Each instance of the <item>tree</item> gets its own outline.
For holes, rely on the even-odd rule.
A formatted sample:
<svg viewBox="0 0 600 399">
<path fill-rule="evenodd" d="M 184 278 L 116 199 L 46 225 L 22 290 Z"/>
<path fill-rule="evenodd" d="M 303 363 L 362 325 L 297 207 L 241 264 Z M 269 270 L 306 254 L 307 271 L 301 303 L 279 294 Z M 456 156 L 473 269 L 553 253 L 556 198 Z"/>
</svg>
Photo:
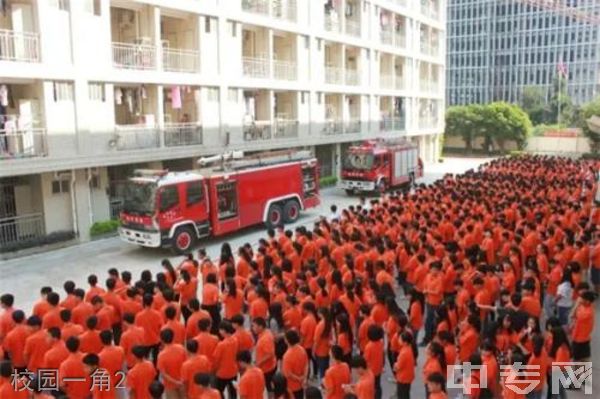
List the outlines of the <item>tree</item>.
<svg viewBox="0 0 600 399">
<path fill-rule="evenodd" d="M 600 134 L 590 130 L 586 120 L 594 116 L 600 116 L 600 96 L 598 98 L 582 107 L 582 117 L 579 121 L 579 126 L 582 130 L 584 134 L 588 139 L 590 143 L 590 148 L 593 153 L 598 153 L 600 150 Z"/>
<path fill-rule="evenodd" d="M 522 108 L 515 104 L 511 104 L 503 102 L 496 102 L 485 105 L 481 108 L 480 123 L 480 135 L 485 138 L 484 147 L 489 152 L 495 140 L 500 150 L 504 151 L 506 141 L 514 141 L 517 145 L 519 149 L 525 148 L 527 138 L 531 131 L 532 125 L 530 118 Z"/>
<path fill-rule="evenodd" d="M 537 86 L 528 86 L 523 89 L 521 102 L 521 106 L 526 113 L 528 114 L 531 121 L 534 125 L 545 124 L 550 122 L 550 108 L 547 102 L 542 88 Z"/>
<path fill-rule="evenodd" d="M 479 105 L 469 105 L 465 106 L 457 106 L 449 107 L 446 112 L 445 133 L 449 136 L 454 136 L 461 137 L 465 143 L 467 152 L 471 153 L 473 141 L 476 136 L 476 130 L 479 123 L 479 114 L 477 111 Z"/>
</svg>

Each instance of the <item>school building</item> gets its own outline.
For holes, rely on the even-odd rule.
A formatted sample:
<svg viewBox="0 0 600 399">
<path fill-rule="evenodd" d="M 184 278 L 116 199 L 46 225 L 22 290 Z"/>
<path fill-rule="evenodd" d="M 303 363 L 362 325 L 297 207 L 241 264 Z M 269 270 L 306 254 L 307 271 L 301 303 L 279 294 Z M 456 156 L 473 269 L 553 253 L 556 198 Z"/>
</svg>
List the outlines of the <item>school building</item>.
<svg viewBox="0 0 600 399">
<path fill-rule="evenodd" d="M 136 168 L 183 170 L 193 168 L 198 157 L 234 150 L 254 151 L 297 148 L 312 149 L 320 160 L 322 176 L 335 175 L 339 171 L 342 153 L 349 143 L 369 138 L 404 136 L 419 144 L 421 159 L 430 163 L 438 157 L 445 110 L 445 0 L 4 0 L 0 2 L 0 249 L 28 240 L 60 235 L 88 241 L 91 224 L 117 217 L 122 204 L 123 182 Z"/>
</svg>

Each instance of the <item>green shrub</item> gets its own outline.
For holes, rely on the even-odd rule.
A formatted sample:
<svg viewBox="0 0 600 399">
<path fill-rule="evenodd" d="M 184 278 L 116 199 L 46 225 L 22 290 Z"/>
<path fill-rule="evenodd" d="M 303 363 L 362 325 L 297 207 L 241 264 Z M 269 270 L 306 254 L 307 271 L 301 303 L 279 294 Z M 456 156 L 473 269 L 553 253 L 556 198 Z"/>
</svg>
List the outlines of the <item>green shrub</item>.
<svg viewBox="0 0 600 399">
<path fill-rule="evenodd" d="M 337 177 L 335 176 L 328 176 L 320 178 L 320 179 L 319 183 L 321 188 L 335 186 L 337 182 Z"/>
<path fill-rule="evenodd" d="M 585 160 L 600 160 L 600 153 L 586 153 L 582 154 L 581 158 Z"/>
<path fill-rule="evenodd" d="M 90 236 L 94 237 L 97 236 L 115 232 L 118 228 L 120 224 L 118 220 L 110 220 L 106 221 L 96 222 L 90 227 Z"/>
<path fill-rule="evenodd" d="M 515 157 L 524 155 L 528 152 L 520 150 L 519 150 L 513 150 L 509 152 L 509 154 L 511 157 Z"/>
</svg>

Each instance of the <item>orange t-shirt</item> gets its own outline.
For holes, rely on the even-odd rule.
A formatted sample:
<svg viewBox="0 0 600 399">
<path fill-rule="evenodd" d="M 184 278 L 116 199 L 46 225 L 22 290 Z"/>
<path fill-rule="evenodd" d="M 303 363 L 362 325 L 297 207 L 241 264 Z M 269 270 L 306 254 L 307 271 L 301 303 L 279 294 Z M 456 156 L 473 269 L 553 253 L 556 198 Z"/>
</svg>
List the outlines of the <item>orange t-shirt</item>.
<svg viewBox="0 0 600 399">
<path fill-rule="evenodd" d="M 314 333 L 314 351 L 313 351 L 316 356 L 323 357 L 327 357 L 329 354 L 330 346 L 330 342 L 331 336 L 323 336 L 325 329 L 325 322 L 322 320 L 317 323 Z"/>
<path fill-rule="evenodd" d="M 430 273 L 426 277 L 424 281 L 424 287 L 428 292 L 426 298 L 427 303 L 436 306 L 440 305 L 443 299 L 443 295 L 444 291 L 443 286 L 443 278 L 441 274 L 434 275 Z"/>
<path fill-rule="evenodd" d="M 264 318 L 264 319 L 268 318 L 269 307 L 267 302 L 262 298 L 257 298 L 250 303 L 249 314 L 251 319 L 259 318 Z"/>
<path fill-rule="evenodd" d="M 368 368 L 373 372 L 376 377 L 382 374 L 384 365 L 384 355 L 385 353 L 383 340 L 376 341 L 370 341 L 366 344 L 364 352 L 364 357 L 366 361 Z"/>
<path fill-rule="evenodd" d="M 143 342 L 144 336 L 144 332 L 143 328 L 133 325 L 132 324 L 122 335 L 119 344 L 124 351 L 125 355 L 126 363 L 128 367 L 132 367 L 135 362 L 135 357 L 132 352 L 133 347 Z"/>
<path fill-rule="evenodd" d="M 243 328 L 239 328 L 234 334 L 234 336 L 238 342 L 239 347 L 238 348 L 238 352 L 245 351 L 252 351 L 254 344 L 254 340 L 252 334 L 247 330 Z"/>
<path fill-rule="evenodd" d="M 45 353 L 43 363 L 45 369 L 50 369 L 57 370 L 65 359 L 70 355 L 63 341 L 56 341 L 49 350 Z"/>
<path fill-rule="evenodd" d="M 181 376 L 181 367 L 187 358 L 185 349 L 180 344 L 168 344 L 159 353 L 157 361 L 157 369 L 161 374 L 165 374 L 174 379 L 179 380 Z M 172 389 L 177 386 L 167 379 L 163 378 L 163 383 L 166 389 Z"/>
<path fill-rule="evenodd" d="M 207 283 L 203 285 L 202 300 L 202 304 L 206 306 L 211 306 L 217 304 L 219 299 L 219 291 L 218 287 L 214 284 Z"/>
<path fill-rule="evenodd" d="M 213 358 L 214 356 L 214 365 L 216 369 L 215 373 L 218 378 L 227 379 L 235 378 L 238 372 L 238 366 L 236 360 L 238 349 L 238 345 L 237 340 L 233 337 L 227 337 L 218 343 L 214 351 Z"/>
<path fill-rule="evenodd" d="M 308 367 L 308 357 L 305 349 L 299 345 L 295 345 L 288 348 L 283 357 L 282 362 L 282 374 L 286 377 L 289 391 L 291 392 L 295 392 L 302 389 L 303 381 L 299 381 L 294 377 L 304 377 Z"/>
<path fill-rule="evenodd" d="M 256 351 L 255 356 L 256 360 L 260 359 L 271 358 L 258 367 L 266 374 L 272 371 L 276 368 L 277 364 L 277 360 L 275 354 L 275 347 L 273 334 L 269 330 L 265 330 L 258 338 L 256 346 Z"/>
<path fill-rule="evenodd" d="M 395 365 L 396 371 L 395 375 L 397 383 L 407 384 L 411 384 L 415 377 L 415 360 L 412 348 L 410 346 L 402 345 Z"/>
<path fill-rule="evenodd" d="M 71 353 L 62 363 L 59 369 L 59 373 L 61 380 L 61 384 L 65 392 L 70 399 L 84 399 L 88 397 L 90 393 L 90 384 L 91 382 L 87 374 L 82 360 L 84 356 L 80 353 Z M 84 377 L 83 381 L 80 380 Z M 76 380 L 70 380 L 71 378 Z"/>
<path fill-rule="evenodd" d="M 257 367 L 251 366 L 244 373 L 241 377 L 238 385 L 238 389 L 239 395 L 245 399 L 261 399 L 264 397 L 265 385 L 265 380 L 264 375 L 262 370 Z"/>
<path fill-rule="evenodd" d="M 27 325 L 19 324 L 10 331 L 3 340 L 3 346 L 6 351 L 10 353 L 12 363 L 14 367 L 25 368 L 27 365 L 23 354 L 29 333 Z"/>
<path fill-rule="evenodd" d="M 172 330 L 174 334 L 173 343 L 184 345 L 185 335 L 186 331 L 184 325 L 180 321 L 174 320 L 170 320 L 162 327 L 161 331 L 168 328 Z"/>
<path fill-rule="evenodd" d="M 194 376 L 198 373 L 212 373 L 212 365 L 210 361 L 206 356 L 202 355 L 194 355 L 186 360 L 181 367 L 181 380 L 187 387 L 187 394 L 190 398 L 194 397 L 197 393 L 198 388 L 194 382 Z"/>
<path fill-rule="evenodd" d="M 133 368 L 128 371 L 126 380 L 127 386 L 135 396 L 136 399 L 151 399 L 149 391 L 149 387 L 156 377 L 156 370 L 151 362 L 145 360 L 136 364 Z"/>
<path fill-rule="evenodd" d="M 186 337 L 195 337 L 199 333 L 198 322 L 203 319 L 207 319 L 210 320 L 211 318 L 210 314 L 206 311 L 201 309 L 196 312 L 192 313 L 187 322 L 186 327 Z"/>
<path fill-rule="evenodd" d="M 230 295 L 224 295 L 222 301 L 224 305 L 224 313 L 226 319 L 230 319 L 234 316 L 242 313 L 243 306 L 244 300 L 243 294 L 241 290 L 237 290 L 236 296 L 234 297 Z"/>
<path fill-rule="evenodd" d="M 356 384 L 355 388 L 355 392 L 358 399 L 370 399 L 375 397 L 375 393 L 374 376 L 371 370 L 367 369 L 363 375 L 359 379 Z"/>
<path fill-rule="evenodd" d="M 79 336 L 80 344 L 79 350 L 83 353 L 92 353 L 97 354 L 101 351 L 103 346 L 102 342 L 100 338 L 100 332 L 96 330 L 87 330 Z"/>
<path fill-rule="evenodd" d="M 345 363 L 342 362 L 331 365 L 326 371 L 323 381 L 323 385 L 327 391 L 326 399 L 343 399 L 344 395 L 343 385 L 351 383 L 351 375 L 349 366 Z"/>
<path fill-rule="evenodd" d="M 579 305 L 575 311 L 574 320 L 574 325 L 571 334 L 573 342 L 581 343 L 590 341 L 592 332 L 594 326 L 594 322 L 595 316 L 593 307 L 588 305 Z"/>
<path fill-rule="evenodd" d="M 215 336 L 207 332 L 200 332 L 194 339 L 198 344 L 198 354 L 206 356 L 214 365 L 214 352 L 216 347 L 220 340 Z"/>
<path fill-rule="evenodd" d="M 300 334 L 302 342 L 302 346 L 307 349 L 312 349 L 314 342 L 314 334 L 316 327 L 317 323 L 315 318 L 313 314 L 308 314 L 302 321 L 300 327 Z"/>
<path fill-rule="evenodd" d="M 146 346 L 150 346 L 158 344 L 160 340 L 159 337 L 160 331 L 162 327 L 162 321 L 161 316 L 159 312 L 153 309 L 146 308 L 136 315 L 134 324 L 144 329 L 144 339 L 142 344 Z"/>
<path fill-rule="evenodd" d="M 47 339 L 48 335 L 45 330 L 39 330 L 28 337 L 25 342 L 25 346 L 23 350 L 25 356 L 28 360 L 27 367 L 28 371 L 35 372 L 39 369 L 44 367 L 44 355 L 50 348 L 50 344 Z"/>
</svg>

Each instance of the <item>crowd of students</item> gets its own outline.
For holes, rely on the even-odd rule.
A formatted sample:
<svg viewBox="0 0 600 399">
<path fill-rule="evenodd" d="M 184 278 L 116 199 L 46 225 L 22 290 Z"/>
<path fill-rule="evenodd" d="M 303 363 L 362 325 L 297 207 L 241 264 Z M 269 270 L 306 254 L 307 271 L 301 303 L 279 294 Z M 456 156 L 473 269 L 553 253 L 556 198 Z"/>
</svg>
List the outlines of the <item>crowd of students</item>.
<svg viewBox="0 0 600 399">
<path fill-rule="evenodd" d="M 130 272 L 110 269 L 105 282 L 90 274 L 87 289 L 67 280 L 62 294 L 47 286 L 40 290 L 41 297 L 29 316 L 16 308 L 11 293 L 0 296 L 0 399 L 65 397 L 70 399 L 151 398 L 263 398 L 267 394 L 274 398 L 382 398 L 383 371 L 390 369 L 397 398 L 409 398 L 419 373 L 429 399 L 446 399 L 447 371 L 451 365 L 467 362 L 487 367 L 484 375 L 475 370 L 462 382 L 468 398 L 525 398 L 510 388 L 505 381 L 520 381 L 518 364 L 538 366 L 540 371 L 530 398 L 567 396 L 563 387 L 551 390 L 552 362 L 589 360 L 595 313 L 593 305 L 600 282 L 600 212 L 593 205 L 598 164 L 562 158 L 531 156 L 497 160 L 459 176 L 447 176 L 430 186 L 421 185 L 409 193 L 386 195 L 366 205 L 352 206 L 307 228 L 269 230 L 254 249 L 249 243 L 234 251 L 225 243 L 218 258 L 212 260 L 203 249 L 174 266 L 165 259 L 159 272 L 144 271 L 136 282 Z M 509 365 L 509 380 L 500 377 L 502 365 Z"/>
</svg>

